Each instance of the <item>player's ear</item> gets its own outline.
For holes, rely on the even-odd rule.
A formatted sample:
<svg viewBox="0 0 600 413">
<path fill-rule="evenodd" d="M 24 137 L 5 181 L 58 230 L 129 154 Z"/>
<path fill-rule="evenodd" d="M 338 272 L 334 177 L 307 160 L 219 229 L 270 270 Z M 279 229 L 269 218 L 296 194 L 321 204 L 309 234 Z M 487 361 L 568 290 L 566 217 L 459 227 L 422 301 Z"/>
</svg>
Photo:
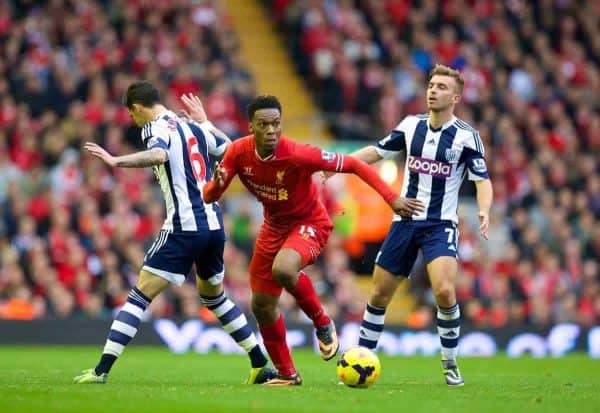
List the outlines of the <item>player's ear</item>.
<svg viewBox="0 0 600 413">
<path fill-rule="evenodd" d="M 461 97 L 461 93 L 457 85 L 456 87 L 455 85 L 454 90 L 454 94 L 452 98 L 453 102 L 454 103 L 456 104 L 460 101 Z"/>
<path fill-rule="evenodd" d="M 254 133 L 253 126 L 252 122 L 249 122 L 248 124 L 248 128 L 251 133 Z"/>
</svg>

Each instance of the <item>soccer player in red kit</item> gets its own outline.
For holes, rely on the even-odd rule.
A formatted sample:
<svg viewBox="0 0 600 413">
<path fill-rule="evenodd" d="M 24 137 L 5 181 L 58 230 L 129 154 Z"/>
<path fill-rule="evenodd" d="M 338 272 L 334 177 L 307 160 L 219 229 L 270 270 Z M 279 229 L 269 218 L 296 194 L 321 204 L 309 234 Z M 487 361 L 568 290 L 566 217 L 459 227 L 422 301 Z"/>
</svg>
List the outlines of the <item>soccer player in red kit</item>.
<svg viewBox="0 0 600 413">
<path fill-rule="evenodd" d="M 293 295 L 298 305 L 314 323 L 321 355 L 324 360 L 331 360 L 338 351 L 339 345 L 333 321 L 326 315 L 310 279 L 301 269 L 314 262 L 325 245 L 333 227 L 332 223 L 319 197 L 316 185 L 310 176 L 317 171 L 329 171 L 355 173 L 378 192 L 397 213 L 410 214 L 421 209 L 419 201 L 398 197 L 373 170 L 360 160 L 341 154 L 328 152 L 314 146 L 297 143 L 281 135 L 281 104 L 275 96 L 262 95 L 255 98 L 248 107 L 249 127 L 253 134 L 234 141 L 229 147 L 212 180 L 203 187 L 204 202 L 216 202 L 237 174 L 245 187 L 264 205 L 264 222 L 258 235 L 249 268 L 252 293 L 252 310 L 256 317 L 265 346 L 278 372 L 278 376 L 264 384 L 271 385 L 300 385 L 302 381 L 294 366 L 286 340 L 286 329 L 278 307 L 279 297 L 283 288 Z"/>
</svg>

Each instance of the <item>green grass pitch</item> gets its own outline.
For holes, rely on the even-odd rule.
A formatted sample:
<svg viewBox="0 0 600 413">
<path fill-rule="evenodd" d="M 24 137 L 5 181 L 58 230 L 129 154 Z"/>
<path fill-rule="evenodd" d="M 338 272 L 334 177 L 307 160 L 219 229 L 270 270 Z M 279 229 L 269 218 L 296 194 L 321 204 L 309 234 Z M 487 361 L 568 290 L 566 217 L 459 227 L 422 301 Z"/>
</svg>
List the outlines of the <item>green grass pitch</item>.
<svg viewBox="0 0 600 413">
<path fill-rule="evenodd" d="M 467 384 L 461 388 L 449 388 L 444 384 L 438 359 L 429 357 L 381 357 L 382 375 L 377 383 L 369 389 L 353 389 L 337 384 L 334 361 L 325 363 L 314 353 L 304 350 L 293 351 L 296 363 L 304 379 L 304 386 L 284 388 L 269 388 L 243 385 L 249 366 L 245 356 L 192 353 L 175 355 L 162 348 L 140 347 L 132 345 L 117 362 L 106 385 L 75 385 L 70 382 L 80 370 L 94 366 L 101 347 L 0 347 L 0 413 L 35 412 L 87 413 L 138 412 L 150 413 L 209 412 L 271 412 L 282 413 L 305 412 L 377 412 L 428 413 L 461 412 L 575 412 L 600 412 L 600 360 L 590 359 L 587 355 L 577 354 L 558 359 L 507 358 L 503 356 L 488 358 L 463 358 L 460 365 Z"/>
</svg>

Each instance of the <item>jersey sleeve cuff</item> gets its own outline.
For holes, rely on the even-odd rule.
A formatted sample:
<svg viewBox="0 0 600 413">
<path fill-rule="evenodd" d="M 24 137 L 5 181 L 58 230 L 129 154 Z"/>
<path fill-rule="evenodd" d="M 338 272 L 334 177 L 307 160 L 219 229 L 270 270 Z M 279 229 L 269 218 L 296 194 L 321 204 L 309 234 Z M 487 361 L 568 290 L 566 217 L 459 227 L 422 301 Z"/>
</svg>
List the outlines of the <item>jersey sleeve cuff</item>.
<svg viewBox="0 0 600 413">
<path fill-rule="evenodd" d="M 376 146 L 373 146 L 380 157 L 387 160 L 387 159 L 391 159 L 395 157 L 399 152 L 387 150 L 381 148 L 375 145 Z"/>
<path fill-rule="evenodd" d="M 481 174 L 475 173 L 469 170 L 468 173 L 468 179 L 471 181 L 479 181 L 489 179 L 489 174 L 486 172 Z"/>
<path fill-rule="evenodd" d="M 208 119 L 201 123 L 198 123 L 199 127 L 205 132 L 211 133 L 211 129 L 216 129 L 214 125 L 211 121 Z"/>
<path fill-rule="evenodd" d="M 147 148 L 149 149 L 160 148 L 166 150 L 170 149 L 169 148 L 166 142 L 159 138 L 153 139 L 152 138 L 148 141 L 148 145 Z"/>
<path fill-rule="evenodd" d="M 391 192 L 391 193 L 385 196 L 384 200 L 390 205 L 391 205 L 394 200 L 398 197 L 398 194 Z"/>
</svg>

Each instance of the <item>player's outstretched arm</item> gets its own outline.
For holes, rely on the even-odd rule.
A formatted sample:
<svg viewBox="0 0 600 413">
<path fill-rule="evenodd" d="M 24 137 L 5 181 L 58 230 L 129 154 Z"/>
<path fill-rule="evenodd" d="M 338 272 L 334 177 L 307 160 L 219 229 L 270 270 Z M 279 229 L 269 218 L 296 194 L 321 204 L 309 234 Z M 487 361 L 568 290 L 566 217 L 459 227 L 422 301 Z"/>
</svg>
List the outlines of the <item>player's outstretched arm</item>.
<svg viewBox="0 0 600 413">
<path fill-rule="evenodd" d="M 357 150 L 349 155 L 354 158 L 358 159 L 370 165 L 377 162 L 382 159 L 381 155 L 376 151 L 374 145 L 370 145 Z M 335 172 L 329 171 L 322 171 L 321 173 L 324 180 L 325 180 L 334 175 L 335 175 Z"/>
<path fill-rule="evenodd" d="M 91 142 L 86 142 L 83 147 L 92 154 L 100 159 L 111 167 L 123 167 L 140 168 L 158 165 L 165 163 L 168 159 L 168 154 L 164 149 L 158 148 L 153 148 L 148 150 L 126 155 L 118 156 L 113 156 L 98 144 Z"/>
<path fill-rule="evenodd" d="M 344 156 L 342 165 L 340 172 L 347 173 L 353 173 L 360 177 L 365 182 L 378 192 L 396 213 L 402 216 L 409 217 L 419 212 L 424 211 L 424 205 L 417 199 L 401 197 L 394 192 L 380 177 L 376 172 L 360 159 L 356 159 L 351 156 Z M 343 156 L 339 154 L 337 156 Z"/>
<path fill-rule="evenodd" d="M 377 162 L 383 158 L 376 150 L 374 145 L 370 145 L 357 150 L 349 155 L 353 157 L 361 160 L 369 165 Z"/>
<path fill-rule="evenodd" d="M 493 200 L 493 188 L 490 179 L 481 180 L 475 181 L 477 196 L 477 202 L 479 209 L 479 213 L 478 213 L 480 225 L 480 233 L 483 238 L 487 240 L 489 236 L 489 216 L 491 207 Z"/>
</svg>

